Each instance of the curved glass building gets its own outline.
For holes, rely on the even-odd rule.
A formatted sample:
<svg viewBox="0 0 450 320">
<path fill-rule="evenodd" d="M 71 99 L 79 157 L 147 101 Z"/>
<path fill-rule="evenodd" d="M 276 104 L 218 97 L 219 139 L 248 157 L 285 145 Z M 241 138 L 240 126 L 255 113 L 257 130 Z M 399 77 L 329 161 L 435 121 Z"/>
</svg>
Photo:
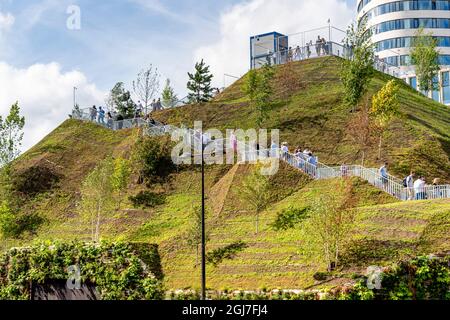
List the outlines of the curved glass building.
<svg viewBox="0 0 450 320">
<path fill-rule="evenodd" d="M 440 83 L 441 90 L 425 94 L 440 102 L 450 105 L 450 83 L 449 79 L 450 65 L 450 1 L 434 0 L 407 0 L 403 1 L 393 0 L 357 0 L 358 20 L 367 17 L 368 25 L 373 30 L 372 41 L 375 45 L 376 55 L 389 64 L 399 66 L 402 71 L 402 77 L 412 86 L 417 88 L 417 79 L 414 73 L 414 68 L 410 64 L 409 54 L 415 34 L 419 28 L 423 27 L 426 33 L 432 33 L 437 40 L 440 57 L 441 71 L 439 77 L 435 80 Z"/>
</svg>

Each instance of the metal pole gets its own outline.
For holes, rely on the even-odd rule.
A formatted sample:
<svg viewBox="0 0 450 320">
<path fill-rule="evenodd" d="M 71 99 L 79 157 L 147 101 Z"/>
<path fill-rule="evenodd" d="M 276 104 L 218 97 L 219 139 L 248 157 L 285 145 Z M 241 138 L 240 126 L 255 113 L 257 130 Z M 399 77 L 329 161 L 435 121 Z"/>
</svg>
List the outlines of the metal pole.
<svg viewBox="0 0 450 320">
<path fill-rule="evenodd" d="M 331 21 L 329 18 L 328 22 L 329 30 L 329 40 L 327 41 L 331 42 L 332 41 L 331 36 Z"/>
<path fill-rule="evenodd" d="M 205 183 L 204 160 L 204 148 L 203 131 L 201 132 L 202 156 L 201 172 L 202 176 L 202 300 L 206 300 L 206 246 L 205 223 Z"/>
<path fill-rule="evenodd" d="M 76 92 L 77 88 L 75 87 L 73 87 L 73 95 L 74 109 L 76 106 Z"/>
</svg>

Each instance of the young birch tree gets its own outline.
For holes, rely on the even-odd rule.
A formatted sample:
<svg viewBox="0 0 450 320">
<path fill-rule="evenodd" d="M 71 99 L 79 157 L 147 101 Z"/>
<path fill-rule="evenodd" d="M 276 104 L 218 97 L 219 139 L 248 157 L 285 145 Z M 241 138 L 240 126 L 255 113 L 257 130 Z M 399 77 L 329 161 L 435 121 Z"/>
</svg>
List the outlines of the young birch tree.
<svg viewBox="0 0 450 320">
<path fill-rule="evenodd" d="M 245 177 L 241 187 L 238 189 L 238 193 L 243 201 L 247 203 L 252 209 L 255 215 L 256 233 L 257 235 L 259 231 L 259 217 L 262 212 L 269 206 L 273 197 L 270 189 L 270 185 L 269 178 L 261 174 L 261 169 L 260 165 L 256 165 L 252 170 L 252 171 L 249 175 Z"/>
<path fill-rule="evenodd" d="M 103 161 L 89 174 L 82 184 L 81 193 L 82 197 L 81 204 L 81 213 L 90 221 L 92 241 L 98 242 L 100 239 L 101 224 L 103 219 L 112 215 L 115 210 L 114 193 L 114 189 L 111 176 L 112 177 L 114 173 L 114 160 L 110 157 L 109 157 Z"/>
<path fill-rule="evenodd" d="M 399 115 L 399 102 L 397 96 L 399 87 L 395 80 L 391 80 L 373 97 L 372 102 L 371 114 L 375 119 L 378 125 L 380 132 L 378 158 L 381 159 L 382 144 L 383 140 L 383 136 L 387 128 L 395 116 Z"/>
<path fill-rule="evenodd" d="M 171 86 L 171 81 L 167 78 L 165 86 L 162 92 L 162 104 L 164 108 L 172 108 L 176 106 L 178 99 L 177 95 L 176 95 L 174 90 Z"/>
<path fill-rule="evenodd" d="M 352 110 L 354 112 L 357 106 L 366 93 L 367 93 L 369 84 L 374 74 L 374 47 L 371 41 L 371 28 L 367 28 L 367 20 L 362 20 L 351 25 L 348 29 L 346 39 L 344 40 L 345 46 L 351 50 L 352 54 L 350 59 L 344 59 L 342 63 L 340 74 L 344 89 L 344 101 Z"/>
<path fill-rule="evenodd" d="M 20 108 L 17 102 L 11 106 L 9 114 L 4 120 L 0 117 L 0 167 L 8 164 L 14 160 L 20 153 L 20 147 L 22 143 L 23 135 L 23 129 L 25 125 L 25 118 L 20 115 Z"/>
<path fill-rule="evenodd" d="M 160 75 L 157 68 L 156 69 L 152 64 L 146 69 L 141 70 L 138 74 L 136 80 L 132 82 L 133 91 L 136 95 L 143 103 L 145 109 L 145 113 L 147 114 L 149 105 L 150 105 L 151 101 L 158 91 L 160 87 Z"/>
<path fill-rule="evenodd" d="M 338 268 L 341 254 L 345 249 L 351 240 L 356 214 L 354 209 L 355 205 L 355 200 L 353 196 L 351 182 L 342 180 L 334 193 L 316 193 L 310 206 L 309 217 L 301 227 L 302 238 L 305 242 L 305 254 L 313 256 L 322 262 L 326 263 L 328 271 L 330 272 Z"/>
<path fill-rule="evenodd" d="M 115 192 L 116 196 L 117 210 L 120 210 L 123 196 L 124 192 L 127 188 L 130 179 L 131 173 L 131 168 L 130 161 L 120 157 L 114 160 L 114 171 L 111 178 L 112 179 L 111 184 L 112 182 L 113 191 Z"/>
<path fill-rule="evenodd" d="M 430 34 L 426 34 L 423 28 L 420 28 L 415 35 L 413 43 L 413 47 L 410 54 L 411 62 L 415 67 L 416 73 L 418 79 L 419 89 L 422 91 L 428 92 L 434 90 L 438 90 L 438 84 L 433 80 L 438 76 L 440 68 L 439 63 L 439 52 L 437 49 L 437 40 Z"/>
</svg>

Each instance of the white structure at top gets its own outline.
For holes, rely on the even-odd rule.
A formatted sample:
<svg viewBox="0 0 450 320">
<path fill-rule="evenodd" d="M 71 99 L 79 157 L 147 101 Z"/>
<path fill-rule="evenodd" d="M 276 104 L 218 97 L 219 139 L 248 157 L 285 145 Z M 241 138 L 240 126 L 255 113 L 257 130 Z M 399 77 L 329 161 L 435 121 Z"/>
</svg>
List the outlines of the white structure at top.
<svg viewBox="0 0 450 320">
<path fill-rule="evenodd" d="M 450 1 L 432 0 L 408 0 L 404 1 L 392 0 L 358 0 L 358 20 L 367 17 L 368 25 L 373 30 L 372 41 L 375 45 L 377 56 L 388 64 L 400 66 L 402 73 L 402 77 L 412 86 L 417 88 L 417 79 L 414 73 L 414 68 L 410 66 L 410 51 L 415 34 L 419 28 L 423 27 L 426 33 L 430 33 L 437 39 L 440 56 L 441 71 L 438 78 L 441 90 L 427 94 L 432 98 L 446 104 L 450 104 Z"/>
</svg>

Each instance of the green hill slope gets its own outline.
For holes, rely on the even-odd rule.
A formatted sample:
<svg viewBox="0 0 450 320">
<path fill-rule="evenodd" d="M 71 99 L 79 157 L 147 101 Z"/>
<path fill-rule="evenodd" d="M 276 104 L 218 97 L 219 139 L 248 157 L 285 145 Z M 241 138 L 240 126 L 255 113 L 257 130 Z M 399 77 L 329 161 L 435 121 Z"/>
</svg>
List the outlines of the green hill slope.
<svg viewBox="0 0 450 320">
<path fill-rule="evenodd" d="M 303 147 L 308 146 L 316 152 L 324 163 L 340 165 L 342 162 L 360 164 L 362 158 L 356 145 L 347 129 L 353 115 L 348 108 L 342 106 L 342 87 L 339 77 L 340 59 L 334 56 L 292 63 L 291 71 L 300 82 L 292 94 L 282 97 L 285 91 L 281 85 L 280 77 L 284 77 L 283 67 L 278 67 L 273 85 L 275 89 L 274 106 L 270 112 L 269 118 L 262 126 L 268 129 L 281 129 L 281 141 L 288 141 L 293 149 L 298 145 Z M 376 142 L 370 149 L 366 157 L 366 167 L 379 167 L 381 162 L 387 160 L 392 164 L 391 171 L 400 177 L 407 175 L 411 169 L 432 179 L 439 177 L 450 182 L 450 109 L 425 97 L 411 88 L 402 81 L 398 80 L 401 88 L 399 94 L 401 117 L 395 120 L 388 129 L 384 143 L 382 159 L 377 159 L 378 153 Z M 230 129 L 237 128 L 247 129 L 254 127 L 256 115 L 241 91 L 244 79 L 240 79 L 212 102 L 199 106 L 192 105 L 184 107 L 160 112 L 155 118 L 171 123 L 193 125 L 194 120 L 202 120 L 206 128 Z M 377 72 L 370 86 L 369 92 L 371 96 L 384 85 L 390 77 Z"/>
<path fill-rule="evenodd" d="M 270 206 L 261 216 L 260 232 L 255 234 L 255 218 L 239 194 L 239 187 L 251 168 L 247 165 L 224 166 L 208 166 L 206 173 L 206 187 L 208 198 L 208 252 L 232 244 L 242 244 L 234 258 L 226 260 L 216 266 L 208 265 L 208 286 L 217 289 L 257 289 L 262 287 L 303 288 L 320 285 L 311 276 L 325 267 L 303 254 L 304 244 L 300 235 L 301 223 L 285 231 L 276 231 L 272 226 L 281 210 L 294 206 L 300 209 L 311 205 L 315 192 L 333 193 L 339 181 L 312 181 L 299 171 L 282 163 L 279 173 L 270 179 L 271 189 L 275 196 Z M 40 214 L 45 220 L 34 233 L 24 234 L 21 238 L 1 242 L 4 247 L 25 245 L 37 240 L 90 240 L 90 226 L 78 213 L 81 183 L 97 163 L 109 155 L 130 157 L 140 134 L 138 129 L 113 132 L 96 125 L 69 119 L 34 147 L 14 162 L 14 176 L 20 187 L 23 212 Z M 123 196 L 122 210 L 101 222 L 101 238 L 112 240 L 142 241 L 159 244 L 167 288 L 174 289 L 198 287 L 200 272 L 197 261 L 196 249 L 188 245 L 187 239 L 192 229 L 194 208 L 200 204 L 200 172 L 198 167 L 184 167 L 173 173 L 168 182 L 147 187 L 137 183 L 136 176 L 131 179 L 128 189 Z M 357 200 L 358 219 L 352 246 L 345 255 L 341 281 L 349 281 L 353 272 L 363 272 L 368 265 L 386 264 L 406 256 L 450 250 L 450 204 L 449 200 L 399 203 L 388 195 L 355 178 L 352 182 L 352 192 Z M 293 145 L 307 146 L 316 150 L 322 161 L 329 164 L 358 163 L 354 143 L 345 131 L 352 114 L 341 106 L 341 89 L 337 71 L 339 60 L 335 58 L 322 58 L 294 64 L 294 69 L 301 82 L 294 95 L 281 99 L 281 88 L 277 87 L 275 103 L 265 127 L 281 129 L 282 139 Z M 394 172 L 402 176 L 411 167 L 431 177 L 439 176 L 449 180 L 450 110 L 416 93 L 406 85 L 402 85 L 400 96 L 403 116 L 395 121 L 389 130 L 384 154 L 392 163 Z M 193 120 L 204 120 L 207 127 L 228 128 L 251 128 L 255 116 L 239 90 L 243 80 L 239 80 L 212 102 L 201 106 L 188 106 L 162 112 L 157 115 L 159 119 L 177 124 L 182 122 L 191 125 Z M 142 191 L 155 191 L 164 193 L 165 203 L 149 209 L 134 208 L 128 198 Z M 381 87 L 388 78 L 378 73 L 371 86 L 372 92 Z M 367 166 L 378 165 L 375 148 L 370 151 Z"/>
</svg>

